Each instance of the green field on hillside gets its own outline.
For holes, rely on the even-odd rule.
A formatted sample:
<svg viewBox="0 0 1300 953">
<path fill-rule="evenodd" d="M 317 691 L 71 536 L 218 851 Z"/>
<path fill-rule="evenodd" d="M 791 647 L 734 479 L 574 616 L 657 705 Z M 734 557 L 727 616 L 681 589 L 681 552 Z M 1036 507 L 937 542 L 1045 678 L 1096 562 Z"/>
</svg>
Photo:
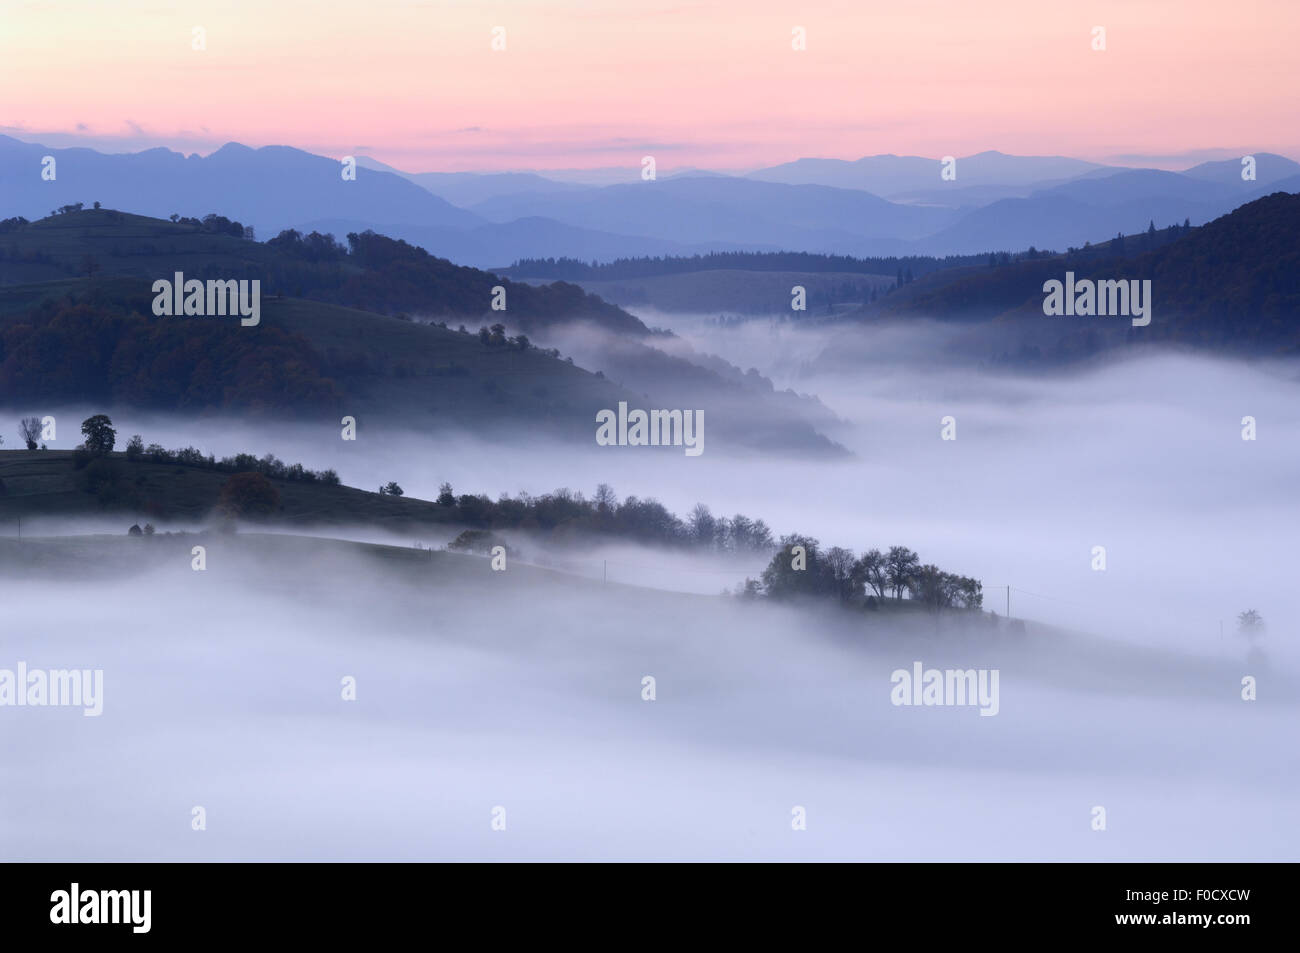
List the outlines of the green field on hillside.
<svg viewBox="0 0 1300 953">
<path fill-rule="evenodd" d="M 105 461 L 117 476 L 104 478 L 88 467 L 76 469 L 73 451 L 34 451 L 0 450 L 0 521 L 10 535 L 16 519 L 43 516 L 90 516 L 122 514 L 124 532 L 131 522 L 152 518 L 162 530 L 170 521 L 189 524 L 207 519 L 220 498 L 221 489 L 232 473 L 200 467 L 127 460 L 124 453 L 112 453 Z M 333 526 L 359 524 L 396 531 L 455 522 L 455 509 L 412 498 L 383 495 L 350 487 L 289 480 L 272 480 L 280 495 L 280 509 L 274 518 L 276 523 L 303 526 Z"/>
<path fill-rule="evenodd" d="M 275 260 L 274 252 L 263 244 L 228 235 L 202 232 L 191 226 L 103 208 L 52 216 L 0 234 L 0 284 L 20 284 L 57 280 L 86 275 L 85 258 L 91 255 L 96 273 L 135 276 L 151 279 L 166 277 L 179 270 L 194 278 L 216 269 L 236 278 L 247 273 L 250 267 L 270 267 Z"/>
</svg>

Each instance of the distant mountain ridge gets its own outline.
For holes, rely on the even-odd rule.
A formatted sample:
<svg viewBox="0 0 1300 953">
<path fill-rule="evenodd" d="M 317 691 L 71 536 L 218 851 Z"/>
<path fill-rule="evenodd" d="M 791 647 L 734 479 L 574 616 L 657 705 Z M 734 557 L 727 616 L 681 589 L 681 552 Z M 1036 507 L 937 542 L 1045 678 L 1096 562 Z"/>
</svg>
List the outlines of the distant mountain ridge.
<svg viewBox="0 0 1300 953">
<path fill-rule="evenodd" d="M 214 209 L 254 227 L 262 236 L 287 228 L 319 228 L 388 231 L 458 263 L 484 268 L 503 267 L 518 258 L 571 257 L 592 260 L 729 251 L 800 251 L 857 256 L 948 255 L 1039 247 L 1059 250 L 1142 228 L 1153 219 L 1159 227 L 1188 219 L 1198 225 L 1269 192 L 1297 187 L 1300 165 L 1279 155 L 1256 154 L 1254 180 L 1242 180 L 1240 161 L 1207 162 L 1181 173 L 1104 166 L 1064 156 L 1013 156 L 993 151 L 956 158 L 955 180 L 942 180 L 939 160 L 914 156 L 869 156 L 855 161 L 807 158 L 740 176 L 682 168 L 645 182 L 631 166 L 623 183 L 592 186 L 536 173 L 406 173 L 362 156 L 353 182 L 342 178 L 340 161 L 280 145 L 253 149 L 231 142 L 205 158 L 157 148 L 136 154 L 105 155 L 88 149 L 53 149 L 0 135 L 0 215 L 37 218 L 64 204 L 97 202 L 154 215 L 198 215 Z M 47 181 L 40 175 L 46 154 L 57 160 L 57 177 Z M 603 170 L 601 181 L 613 181 L 619 170 Z"/>
<path fill-rule="evenodd" d="M 363 168 L 391 173 L 403 177 L 451 203 L 462 208 L 499 196 L 530 192 L 560 192 L 581 190 L 584 185 L 553 180 L 536 173 L 483 173 L 453 172 L 407 173 L 368 157 L 358 157 L 358 165 Z"/>
<path fill-rule="evenodd" d="M 257 150 L 232 142 L 206 157 L 186 156 L 160 147 L 136 154 L 103 154 L 85 148 L 54 149 L 0 135 L 0 205 L 6 216 L 43 217 L 62 205 L 94 201 L 164 219 L 173 213 L 193 215 L 215 210 L 270 234 L 319 216 L 325 208 L 342 217 L 370 220 L 382 215 L 388 222 L 470 228 L 484 221 L 396 175 L 373 171 L 358 175 L 355 181 L 343 180 L 340 162 L 285 146 L 267 146 Z M 55 159 L 54 180 L 41 179 L 43 156 Z"/>
<path fill-rule="evenodd" d="M 806 184 L 865 190 L 887 198 L 903 192 L 936 188 L 942 184 L 940 159 L 888 154 L 869 156 L 854 160 L 805 158 L 749 173 L 748 178 L 787 184 Z M 955 157 L 953 186 L 1029 185 L 1050 180 L 1065 180 L 1108 167 L 1096 163 L 1064 157 L 1014 156 L 995 151 L 987 151 L 966 157 Z"/>
</svg>

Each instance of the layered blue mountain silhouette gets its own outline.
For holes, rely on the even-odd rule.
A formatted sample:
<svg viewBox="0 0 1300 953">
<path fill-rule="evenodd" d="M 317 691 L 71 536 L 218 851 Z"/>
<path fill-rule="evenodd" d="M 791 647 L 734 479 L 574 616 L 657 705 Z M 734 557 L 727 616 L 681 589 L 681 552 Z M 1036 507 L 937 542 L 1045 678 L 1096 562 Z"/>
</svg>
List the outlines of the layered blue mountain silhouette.
<svg viewBox="0 0 1300 953">
<path fill-rule="evenodd" d="M 339 160 L 280 145 L 254 149 L 231 142 L 205 158 L 159 148 L 131 154 L 106 154 L 83 148 L 56 149 L 0 135 L 0 215 L 38 218 L 65 204 L 97 202 L 157 217 L 220 214 L 254 227 L 261 239 L 287 228 L 328 230 L 339 237 L 368 228 L 405 239 L 437 255 L 478 267 L 502 267 L 521 257 L 565 257 L 604 261 L 622 257 L 689 254 L 711 250 L 800 251 L 850 255 L 965 254 L 1033 247 L 1063 251 L 1155 225 L 1202 224 L 1267 193 L 1300 190 L 1300 164 L 1279 155 L 1256 153 L 1253 180 L 1243 179 L 1240 159 L 1208 162 L 1182 172 L 1112 167 L 1066 157 L 1029 157 L 990 152 L 955 159 L 956 179 L 942 180 L 938 159 L 878 155 L 857 160 L 805 159 L 740 176 L 689 171 L 643 182 L 639 165 L 629 164 L 626 183 L 591 186 L 535 173 L 405 173 L 373 160 L 360 158 L 355 181 L 343 179 Z M 53 180 L 41 176 L 47 155 L 55 161 Z"/>
</svg>

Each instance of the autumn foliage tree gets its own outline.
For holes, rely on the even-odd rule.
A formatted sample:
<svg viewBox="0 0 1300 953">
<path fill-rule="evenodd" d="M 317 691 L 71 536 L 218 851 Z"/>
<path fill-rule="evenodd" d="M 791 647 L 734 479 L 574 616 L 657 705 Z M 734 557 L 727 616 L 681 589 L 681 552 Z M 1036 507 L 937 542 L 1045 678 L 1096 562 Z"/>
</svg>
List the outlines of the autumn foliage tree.
<svg viewBox="0 0 1300 953">
<path fill-rule="evenodd" d="M 221 489 L 218 507 L 223 514 L 233 518 L 259 519 L 268 517 L 280 509 L 280 494 L 274 484 L 261 473 L 244 472 L 235 474 L 228 478 Z"/>
</svg>

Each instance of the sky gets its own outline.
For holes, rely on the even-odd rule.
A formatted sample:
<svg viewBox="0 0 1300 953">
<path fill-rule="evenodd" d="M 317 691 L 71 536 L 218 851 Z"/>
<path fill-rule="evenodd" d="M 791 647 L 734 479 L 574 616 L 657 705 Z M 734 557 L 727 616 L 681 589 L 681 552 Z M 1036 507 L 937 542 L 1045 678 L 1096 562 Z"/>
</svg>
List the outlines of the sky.
<svg viewBox="0 0 1300 953">
<path fill-rule="evenodd" d="M 254 146 L 286 144 L 329 156 L 368 155 L 408 171 L 477 171 L 635 166 L 652 154 L 661 172 L 688 166 L 743 171 L 810 156 L 851 158 L 884 153 L 961 157 L 988 149 L 1174 168 L 1255 151 L 1300 155 L 1299 60 L 1292 47 L 1300 26 L 1300 3 L 1265 0 L 1235 6 L 1216 0 L 997 0 L 912 0 L 908 2 L 733 0 L 445 0 L 439 1 L 217 0 L 201 3 L 0 0 L 0 133 L 55 146 L 82 144 L 110 152 L 161 146 L 205 154 L 231 140 Z M 1094 49 L 1096 27 L 1105 28 L 1105 50 Z M 800 28 L 807 48 L 794 49 Z"/>
</svg>

